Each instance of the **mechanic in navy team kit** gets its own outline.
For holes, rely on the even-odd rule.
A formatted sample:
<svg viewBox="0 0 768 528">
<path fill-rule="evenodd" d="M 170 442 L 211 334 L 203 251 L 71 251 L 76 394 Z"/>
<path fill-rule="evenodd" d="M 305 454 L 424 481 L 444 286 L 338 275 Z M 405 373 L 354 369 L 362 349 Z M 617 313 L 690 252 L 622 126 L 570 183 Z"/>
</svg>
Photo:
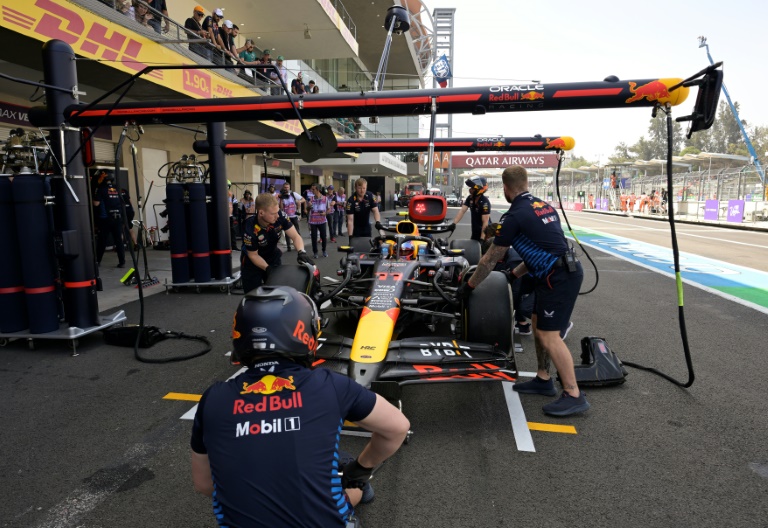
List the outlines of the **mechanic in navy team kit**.
<svg viewBox="0 0 768 528">
<path fill-rule="evenodd" d="M 359 178 L 354 185 L 355 192 L 347 199 L 346 205 L 347 225 L 350 238 L 359 237 L 371 238 L 370 212 L 373 212 L 374 219 L 376 223 L 376 228 L 379 229 L 381 216 L 373 194 L 367 191 L 367 181 L 363 178 Z"/>
<path fill-rule="evenodd" d="M 93 204 L 95 208 L 96 226 L 98 230 L 96 244 L 96 260 L 100 266 L 107 243 L 107 238 L 111 234 L 118 258 L 117 268 L 123 268 L 125 264 L 125 253 L 123 235 L 124 229 L 122 213 L 122 205 L 121 193 L 115 183 L 114 177 L 109 175 L 99 187 L 93 200 Z"/>
<path fill-rule="evenodd" d="M 283 233 L 290 238 L 298 252 L 297 259 L 299 264 L 307 263 L 315 265 L 313 261 L 307 256 L 302 238 L 284 212 L 280 211 L 277 198 L 271 193 L 259 194 L 255 201 L 256 214 L 246 221 L 243 237 L 243 243 L 241 259 L 241 268 L 243 288 L 246 293 L 259 286 L 265 281 L 272 267 L 280 266 L 282 252 L 277 246 L 278 241 Z"/>
<path fill-rule="evenodd" d="M 204 392 L 197 408 L 191 435 L 191 460 L 193 481 L 196 490 L 213 498 L 213 507 L 218 525 L 230 527 L 343 527 L 355 523 L 353 505 L 374 499 L 369 481 L 375 468 L 395 453 L 404 440 L 410 426 L 406 417 L 385 399 L 347 377 L 323 368 L 311 369 L 320 330 L 317 308 L 309 297 L 292 288 L 263 286 L 245 296 L 238 306 L 232 328 L 233 346 L 232 359 L 247 367 L 246 371 L 227 381 L 214 384 Z M 339 451 L 340 432 L 344 420 L 349 420 L 372 432 L 370 440 L 358 457 L 344 464 Z"/>
<path fill-rule="evenodd" d="M 511 246 L 518 252 L 523 262 L 510 271 L 517 278 L 529 273 L 534 279 L 535 305 L 532 320 L 538 361 L 537 376 L 531 381 L 515 384 L 513 388 L 516 392 L 554 396 L 557 392 L 549 373 L 549 358 L 551 358 L 559 374 L 564 389 L 560 398 L 542 407 L 545 413 L 556 416 L 564 416 L 588 410 L 590 405 L 577 386 L 573 361 L 569 350 L 560 333 L 567 329 L 583 278 L 583 270 L 564 236 L 558 213 L 550 204 L 529 194 L 527 172 L 521 165 L 506 168 L 502 174 L 505 198 L 511 205 L 491 246 L 480 261 L 474 274 L 459 288 L 458 295 L 465 298 L 484 280 Z"/>
<path fill-rule="evenodd" d="M 488 198 L 484 194 L 487 190 L 488 186 L 485 178 L 477 176 L 473 176 L 465 181 L 470 190 L 470 194 L 466 199 L 459 212 L 452 221 L 455 227 L 460 221 L 468 209 L 471 214 L 471 239 L 481 242 L 485 239 L 485 229 L 489 222 L 491 211 L 491 204 Z"/>
</svg>

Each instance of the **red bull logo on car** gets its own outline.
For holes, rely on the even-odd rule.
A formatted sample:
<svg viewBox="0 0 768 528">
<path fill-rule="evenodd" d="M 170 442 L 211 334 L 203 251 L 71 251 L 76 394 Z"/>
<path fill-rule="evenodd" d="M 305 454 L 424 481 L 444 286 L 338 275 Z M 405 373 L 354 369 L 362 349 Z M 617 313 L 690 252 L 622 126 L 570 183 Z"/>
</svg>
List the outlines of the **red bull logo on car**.
<svg viewBox="0 0 768 528">
<path fill-rule="evenodd" d="M 284 378 L 270 374 L 263 377 L 257 382 L 249 384 L 246 382 L 243 383 L 243 389 L 239 394 L 271 394 L 282 391 L 283 389 L 292 390 L 297 390 L 293 382 L 293 376 L 286 378 Z"/>
</svg>

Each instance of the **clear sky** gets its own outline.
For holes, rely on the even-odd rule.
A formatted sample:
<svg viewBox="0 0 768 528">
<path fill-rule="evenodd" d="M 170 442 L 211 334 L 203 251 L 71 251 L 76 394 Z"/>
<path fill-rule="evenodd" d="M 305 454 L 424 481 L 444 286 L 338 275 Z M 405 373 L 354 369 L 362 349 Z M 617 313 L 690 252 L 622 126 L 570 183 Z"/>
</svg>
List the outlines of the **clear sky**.
<svg viewBox="0 0 768 528">
<path fill-rule="evenodd" d="M 756 0 L 649 1 L 625 3 L 592 0 L 535 2 L 492 0 L 425 0 L 428 9 L 456 7 L 453 66 L 454 86 L 484 86 L 517 80 L 539 80 L 544 83 L 600 81 L 610 74 L 625 79 L 672 77 L 687 78 L 709 65 L 705 49 L 699 48 L 698 35 L 706 36 L 713 59 L 724 63 L 724 82 L 733 100 L 740 103 L 740 117 L 752 125 L 768 126 L 768 61 L 765 56 L 768 21 L 768 2 Z M 651 108 L 630 109 L 553 111 L 497 114 L 483 116 L 455 115 L 453 119 L 453 137 L 501 135 L 505 136 L 570 135 L 576 139 L 574 154 L 592 161 L 606 161 L 620 141 L 631 145 L 648 132 Z M 687 101 L 673 109 L 673 117 L 691 114 L 697 90 L 692 89 Z"/>
</svg>

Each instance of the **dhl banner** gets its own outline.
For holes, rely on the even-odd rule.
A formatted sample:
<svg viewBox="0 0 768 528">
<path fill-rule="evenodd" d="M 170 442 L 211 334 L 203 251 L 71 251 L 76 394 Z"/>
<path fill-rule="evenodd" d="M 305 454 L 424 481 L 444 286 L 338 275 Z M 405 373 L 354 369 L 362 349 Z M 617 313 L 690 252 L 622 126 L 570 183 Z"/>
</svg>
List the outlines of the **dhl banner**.
<svg viewBox="0 0 768 528">
<path fill-rule="evenodd" d="M 176 64 L 195 64 L 190 59 L 136 32 L 101 17 L 67 0 L 1 0 L 0 7 L 3 27 L 43 42 L 53 39 L 61 40 L 69 44 L 77 55 L 97 60 L 123 72 L 134 74 L 151 65 Z M 196 99 L 250 97 L 257 95 L 254 91 L 228 80 L 211 70 L 189 70 L 154 70 L 143 77 L 149 81 Z M 275 128 L 279 128 L 293 135 L 299 135 L 303 130 L 297 120 L 281 122 L 264 122 Z M 115 11 L 115 16 L 124 16 Z"/>
</svg>

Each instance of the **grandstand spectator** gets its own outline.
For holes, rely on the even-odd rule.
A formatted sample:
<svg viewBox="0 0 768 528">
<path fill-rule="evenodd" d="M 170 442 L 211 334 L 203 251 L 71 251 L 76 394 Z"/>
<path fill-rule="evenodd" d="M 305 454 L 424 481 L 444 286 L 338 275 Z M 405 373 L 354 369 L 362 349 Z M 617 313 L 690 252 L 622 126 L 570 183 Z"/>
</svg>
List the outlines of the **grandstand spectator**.
<svg viewBox="0 0 768 528">
<path fill-rule="evenodd" d="M 283 93 L 282 84 L 287 84 L 287 70 L 283 63 L 284 59 L 283 55 L 279 55 L 275 65 L 277 70 L 273 69 L 270 75 L 270 80 L 274 83 L 271 89 L 271 95 L 279 95 Z"/>
<path fill-rule="evenodd" d="M 320 93 L 319 87 L 316 84 L 314 80 L 310 80 L 307 87 L 307 93 L 313 94 Z"/>
<path fill-rule="evenodd" d="M 269 48 L 265 47 L 262 52 L 262 56 L 260 61 L 261 67 L 256 68 L 257 75 L 257 79 L 265 90 L 270 81 L 270 74 L 273 73 L 273 69 L 269 66 L 273 65 L 270 54 L 271 53 Z"/>
<path fill-rule="evenodd" d="M 291 83 L 291 93 L 299 95 L 306 93 L 306 89 L 302 77 L 302 72 L 298 72 L 296 77 Z"/>
<path fill-rule="evenodd" d="M 116 5 L 116 9 L 123 14 L 130 17 L 135 19 L 135 10 L 132 4 L 132 0 L 119 0 L 118 4 Z"/>
<path fill-rule="evenodd" d="M 150 27 L 149 22 L 153 16 L 150 12 L 146 4 L 140 1 L 136 6 L 135 11 L 135 18 L 138 23 L 146 27 Z"/>
<path fill-rule="evenodd" d="M 202 23 L 204 16 L 204 8 L 199 5 L 194 8 L 192 17 L 186 19 L 184 28 L 188 30 L 188 35 L 189 39 L 195 39 L 197 38 L 208 39 L 208 32 L 202 28 Z M 189 50 L 211 61 L 211 53 L 204 43 L 189 43 Z"/>
<path fill-rule="evenodd" d="M 221 33 L 220 24 L 223 18 L 223 12 L 219 7 L 213 11 L 211 15 L 205 18 L 201 27 L 207 32 L 212 45 L 216 48 L 217 52 L 213 53 L 212 56 L 213 61 L 217 64 L 223 64 L 221 52 L 224 50 L 224 45 Z"/>
<path fill-rule="evenodd" d="M 168 12 L 166 4 L 166 0 L 144 0 L 148 5 L 151 8 L 155 11 L 153 18 L 148 21 L 150 26 L 158 33 L 165 32 L 163 33 L 168 33 L 170 29 L 170 24 L 168 16 Z M 160 18 L 157 13 L 162 13 L 162 17 L 165 22 L 161 32 L 161 23 Z"/>
</svg>

